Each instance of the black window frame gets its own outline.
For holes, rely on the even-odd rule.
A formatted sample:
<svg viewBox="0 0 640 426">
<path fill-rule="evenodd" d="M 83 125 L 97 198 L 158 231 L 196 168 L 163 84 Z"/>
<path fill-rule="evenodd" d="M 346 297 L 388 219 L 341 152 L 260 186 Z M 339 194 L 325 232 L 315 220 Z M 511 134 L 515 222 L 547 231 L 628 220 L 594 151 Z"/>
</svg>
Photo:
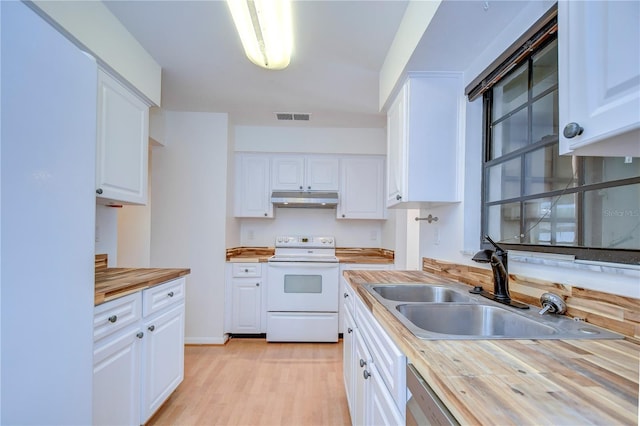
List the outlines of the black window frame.
<svg viewBox="0 0 640 426">
<path fill-rule="evenodd" d="M 575 186 L 547 192 L 525 195 L 521 187 L 520 196 L 496 201 L 487 201 L 488 183 L 487 174 L 490 167 L 510 159 L 520 158 L 522 178 L 524 173 L 525 155 L 546 146 L 551 146 L 559 143 L 558 136 L 532 143 L 508 153 L 495 159 L 491 159 L 492 126 L 526 107 L 531 115 L 531 103 L 558 89 L 558 84 L 548 88 L 542 93 L 532 96 L 531 85 L 533 69 L 532 58 L 539 52 L 557 40 L 557 18 L 554 13 L 551 17 L 546 16 L 544 25 L 538 25 L 538 30 L 523 43 L 519 40 L 522 44 L 515 60 L 512 55 L 498 65 L 492 64 L 496 71 L 487 78 L 467 92 L 469 98 L 483 96 L 483 139 L 481 194 L 481 234 L 480 239 L 482 248 L 492 248 L 484 239 L 488 229 L 489 206 L 516 202 L 520 204 L 520 232 L 525 233 L 531 229 L 525 229 L 524 200 L 545 197 L 552 197 L 569 194 L 576 194 L 576 245 L 550 245 L 523 243 L 499 242 L 505 250 L 511 250 L 572 255 L 577 259 L 626 264 L 640 264 L 640 250 L 591 247 L 583 246 L 585 220 L 583 209 L 584 194 L 588 191 L 623 186 L 633 184 L 640 184 L 640 176 L 585 185 L 584 175 L 586 157 L 577 157 L 577 181 Z M 528 88 L 526 102 L 495 122 L 491 122 L 493 91 L 493 85 L 517 70 L 524 62 L 529 62 L 527 80 Z M 524 185 L 524 179 L 521 179 L 520 185 Z"/>
</svg>

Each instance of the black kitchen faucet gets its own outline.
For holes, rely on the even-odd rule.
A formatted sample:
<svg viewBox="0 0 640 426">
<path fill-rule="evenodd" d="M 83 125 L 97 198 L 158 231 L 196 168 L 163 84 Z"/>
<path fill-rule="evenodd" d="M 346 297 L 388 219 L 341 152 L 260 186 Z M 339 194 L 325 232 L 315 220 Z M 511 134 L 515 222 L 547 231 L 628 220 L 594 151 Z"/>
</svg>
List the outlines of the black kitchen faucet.
<svg viewBox="0 0 640 426">
<path fill-rule="evenodd" d="M 490 263 L 492 268 L 494 283 L 494 292 L 490 293 L 483 290 L 481 286 L 474 287 L 470 292 L 476 294 L 503 304 L 522 309 L 528 309 L 530 306 L 511 300 L 509 292 L 509 278 L 507 262 L 507 251 L 504 250 L 487 235 L 484 236 L 486 240 L 495 247 L 495 250 L 487 249 L 480 251 L 473 256 L 472 260 L 481 263 Z"/>
</svg>

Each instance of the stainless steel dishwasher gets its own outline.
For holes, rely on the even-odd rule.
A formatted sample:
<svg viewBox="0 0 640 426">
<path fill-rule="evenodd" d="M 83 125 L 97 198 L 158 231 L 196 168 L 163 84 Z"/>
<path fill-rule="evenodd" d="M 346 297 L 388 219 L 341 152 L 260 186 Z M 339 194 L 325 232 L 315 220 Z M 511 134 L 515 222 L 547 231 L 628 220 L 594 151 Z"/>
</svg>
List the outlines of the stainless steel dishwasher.
<svg viewBox="0 0 640 426">
<path fill-rule="evenodd" d="M 406 378 L 407 386 L 412 396 L 407 402 L 406 409 L 406 426 L 441 425 L 460 425 L 447 408 L 418 372 L 413 365 L 408 363 Z"/>
</svg>

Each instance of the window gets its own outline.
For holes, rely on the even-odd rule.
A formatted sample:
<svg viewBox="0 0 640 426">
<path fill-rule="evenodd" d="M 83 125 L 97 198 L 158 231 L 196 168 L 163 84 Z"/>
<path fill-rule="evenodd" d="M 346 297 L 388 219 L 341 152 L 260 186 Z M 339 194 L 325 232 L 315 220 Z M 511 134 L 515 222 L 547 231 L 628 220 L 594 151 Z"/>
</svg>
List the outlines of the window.
<svg viewBox="0 0 640 426">
<path fill-rule="evenodd" d="M 509 249 L 574 254 L 576 258 L 627 263 L 640 263 L 640 158 L 620 157 L 582 157 L 562 156 L 558 154 L 558 55 L 556 34 L 548 26 L 526 41 L 526 54 L 519 53 L 518 60 L 500 64 L 502 72 L 483 88 L 485 133 L 483 166 L 482 231 Z M 549 25 L 556 25 L 554 18 Z"/>
</svg>

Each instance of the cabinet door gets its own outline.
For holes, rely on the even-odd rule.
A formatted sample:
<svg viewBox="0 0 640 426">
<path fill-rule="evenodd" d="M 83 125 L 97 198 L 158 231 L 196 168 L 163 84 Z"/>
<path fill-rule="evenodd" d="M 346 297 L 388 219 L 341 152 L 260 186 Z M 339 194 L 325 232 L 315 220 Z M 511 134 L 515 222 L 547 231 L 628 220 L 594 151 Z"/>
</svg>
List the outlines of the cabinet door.
<svg viewBox="0 0 640 426">
<path fill-rule="evenodd" d="M 403 86 L 388 111 L 387 116 L 387 208 L 401 202 L 404 195 L 406 183 L 405 184 L 406 168 L 405 156 L 406 146 L 406 115 L 406 86 Z"/>
<path fill-rule="evenodd" d="M 272 159 L 272 190 L 295 191 L 306 189 L 304 185 L 305 172 L 304 165 L 304 158 L 300 156 L 277 156 Z"/>
<path fill-rule="evenodd" d="M 269 157 L 264 155 L 242 154 L 238 154 L 236 158 L 236 177 L 235 200 L 235 215 L 238 217 L 262 217 L 273 218 L 273 206 L 270 200 L 270 161 Z"/>
<path fill-rule="evenodd" d="M 144 329 L 145 335 L 143 363 L 144 367 L 142 389 L 142 417 L 137 420 L 144 424 L 162 404 L 183 380 L 184 374 L 184 304 L 182 303 L 165 313 L 145 321 Z"/>
<path fill-rule="evenodd" d="M 336 157 L 327 157 L 320 156 L 316 157 L 307 157 L 305 168 L 305 178 L 304 189 L 306 190 L 323 191 L 337 191 L 339 188 L 339 159 Z"/>
<path fill-rule="evenodd" d="M 262 303 L 262 290 L 261 281 L 257 278 L 253 279 L 249 278 L 232 279 L 232 302 L 231 333 L 243 333 L 247 334 L 260 333 L 261 329 Z"/>
<path fill-rule="evenodd" d="M 98 78 L 97 151 L 96 174 L 97 196 L 109 202 L 114 201 L 119 203 L 146 204 L 147 200 L 148 158 L 148 131 L 149 115 L 148 106 L 120 83 L 103 71 L 99 71 Z"/>
<path fill-rule="evenodd" d="M 377 369 L 374 364 L 371 368 L 370 387 L 370 403 L 371 407 L 369 413 L 370 417 L 366 424 L 370 425 L 405 425 L 405 415 L 399 410 L 384 383 L 380 378 Z"/>
<path fill-rule="evenodd" d="M 355 339 L 354 341 L 355 331 L 355 323 L 349 311 L 345 309 L 343 340 L 343 376 L 348 405 L 351 418 L 354 419 L 354 380 L 355 376 L 354 349 Z"/>
<path fill-rule="evenodd" d="M 560 148 L 561 154 L 572 153 L 576 155 L 640 156 L 640 53 L 640 1 L 560 1 L 558 5 L 559 81 Z M 583 127 L 583 133 L 569 138 L 563 136 L 563 128 L 572 121 Z"/>
<path fill-rule="evenodd" d="M 137 327 L 133 327 L 102 341 L 94 346 L 93 387 L 93 425 L 129 425 L 140 424 L 140 359 L 141 337 L 136 336 L 140 331 Z"/>
<path fill-rule="evenodd" d="M 355 157 L 342 159 L 341 163 L 340 192 L 340 203 L 337 212 L 338 218 L 353 219 L 385 219 L 384 196 L 384 159 L 380 157 Z"/>
<path fill-rule="evenodd" d="M 370 372 L 372 360 L 363 338 L 357 330 L 355 332 L 354 357 L 353 361 L 354 375 L 354 391 L 353 396 L 354 401 L 353 406 L 352 421 L 354 426 L 368 425 L 367 421 L 370 417 L 371 406 L 370 401 Z"/>
</svg>

